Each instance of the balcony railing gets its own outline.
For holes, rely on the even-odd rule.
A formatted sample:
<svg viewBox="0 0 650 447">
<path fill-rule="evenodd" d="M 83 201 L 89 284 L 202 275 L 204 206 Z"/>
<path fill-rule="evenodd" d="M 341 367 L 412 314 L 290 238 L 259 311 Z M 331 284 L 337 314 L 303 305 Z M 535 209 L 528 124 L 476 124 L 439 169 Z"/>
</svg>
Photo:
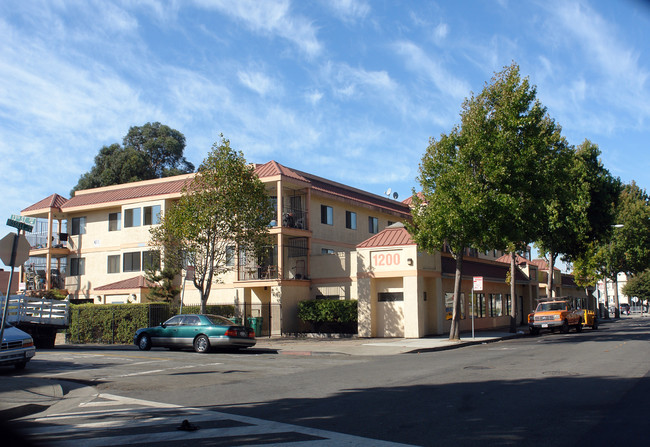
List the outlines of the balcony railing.
<svg viewBox="0 0 650 447">
<path fill-rule="evenodd" d="M 245 265 L 239 267 L 239 278 L 241 281 L 256 280 L 267 280 L 278 279 L 278 269 L 277 265 L 267 265 L 263 266 L 259 265 Z"/>
<path fill-rule="evenodd" d="M 307 220 L 307 214 L 304 209 L 284 207 L 283 212 L 282 226 L 287 228 L 308 229 Z"/>
</svg>

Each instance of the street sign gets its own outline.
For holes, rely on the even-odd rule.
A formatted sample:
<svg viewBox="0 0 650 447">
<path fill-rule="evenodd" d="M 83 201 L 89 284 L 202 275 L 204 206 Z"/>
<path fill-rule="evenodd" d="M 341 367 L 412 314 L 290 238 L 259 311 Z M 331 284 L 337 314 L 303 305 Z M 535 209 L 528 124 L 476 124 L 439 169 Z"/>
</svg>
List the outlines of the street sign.
<svg viewBox="0 0 650 447">
<path fill-rule="evenodd" d="M 36 218 L 23 216 L 19 215 L 12 215 L 7 221 L 7 225 L 30 233 L 33 229 L 33 227 L 36 223 Z"/>
<path fill-rule="evenodd" d="M 483 277 L 473 277 L 473 290 L 478 291 L 482 291 L 483 289 Z"/>
<path fill-rule="evenodd" d="M 31 246 L 29 242 L 24 235 L 17 235 L 13 233 L 9 233 L 4 238 L 0 239 L 0 260 L 6 265 L 12 267 L 18 266 L 24 264 L 28 259 Z M 14 239 L 18 237 L 15 259 L 13 265 L 11 265 L 11 257 L 14 245 Z"/>
</svg>

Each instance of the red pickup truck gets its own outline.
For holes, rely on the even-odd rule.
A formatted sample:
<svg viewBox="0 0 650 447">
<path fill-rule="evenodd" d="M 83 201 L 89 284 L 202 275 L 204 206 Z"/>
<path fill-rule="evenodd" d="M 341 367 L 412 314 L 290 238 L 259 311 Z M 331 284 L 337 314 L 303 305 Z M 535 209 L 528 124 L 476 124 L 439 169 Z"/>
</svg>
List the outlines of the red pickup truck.
<svg viewBox="0 0 650 447">
<path fill-rule="evenodd" d="M 539 303 L 534 313 L 529 314 L 528 319 L 529 330 L 532 335 L 537 335 L 543 329 L 555 330 L 558 329 L 564 333 L 568 333 L 570 328 L 574 327 L 578 333 L 582 331 L 584 312 L 581 310 L 575 310 L 565 301 L 548 301 Z"/>
</svg>

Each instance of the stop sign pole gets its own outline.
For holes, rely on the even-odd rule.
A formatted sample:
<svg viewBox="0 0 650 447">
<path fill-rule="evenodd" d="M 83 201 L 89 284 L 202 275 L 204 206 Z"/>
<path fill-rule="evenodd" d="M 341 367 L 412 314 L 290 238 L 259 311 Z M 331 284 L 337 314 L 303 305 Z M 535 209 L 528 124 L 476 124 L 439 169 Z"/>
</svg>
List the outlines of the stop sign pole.
<svg viewBox="0 0 650 447">
<path fill-rule="evenodd" d="M 16 260 L 20 259 L 20 264 L 24 263 L 28 258 L 29 254 L 29 244 L 24 235 L 21 235 L 21 229 L 25 231 L 31 231 L 31 226 L 17 220 L 12 219 L 8 219 L 6 224 L 17 228 L 17 233 L 14 235 L 10 233 L 0 241 L 0 257 L 4 263 L 8 263 L 10 270 L 9 280 L 3 310 L 0 331 L 0 344 L 3 341 L 5 325 L 7 318 L 9 298 Z M 7 244 L 12 246 L 10 254 L 9 251 L 4 249 Z M 8 244 L 10 236 L 13 236 L 13 241 Z"/>
</svg>

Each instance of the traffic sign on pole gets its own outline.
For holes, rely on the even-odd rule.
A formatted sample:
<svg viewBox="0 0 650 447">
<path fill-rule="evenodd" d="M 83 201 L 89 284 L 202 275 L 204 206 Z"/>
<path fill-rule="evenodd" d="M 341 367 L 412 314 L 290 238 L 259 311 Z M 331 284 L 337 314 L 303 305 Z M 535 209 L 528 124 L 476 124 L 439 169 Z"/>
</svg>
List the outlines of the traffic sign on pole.
<svg viewBox="0 0 650 447">
<path fill-rule="evenodd" d="M 473 289 L 476 291 L 482 291 L 483 289 L 483 277 L 481 276 L 476 276 L 478 277 L 473 277 Z"/>
<path fill-rule="evenodd" d="M 25 235 L 18 235 L 13 233 L 9 233 L 4 238 L 0 239 L 0 260 L 2 260 L 4 264 L 13 268 L 17 265 L 23 265 L 28 259 L 31 246 Z M 18 238 L 14 259 L 12 265 L 12 253 L 14 246 L 14 238 Z"/>
</svg>

